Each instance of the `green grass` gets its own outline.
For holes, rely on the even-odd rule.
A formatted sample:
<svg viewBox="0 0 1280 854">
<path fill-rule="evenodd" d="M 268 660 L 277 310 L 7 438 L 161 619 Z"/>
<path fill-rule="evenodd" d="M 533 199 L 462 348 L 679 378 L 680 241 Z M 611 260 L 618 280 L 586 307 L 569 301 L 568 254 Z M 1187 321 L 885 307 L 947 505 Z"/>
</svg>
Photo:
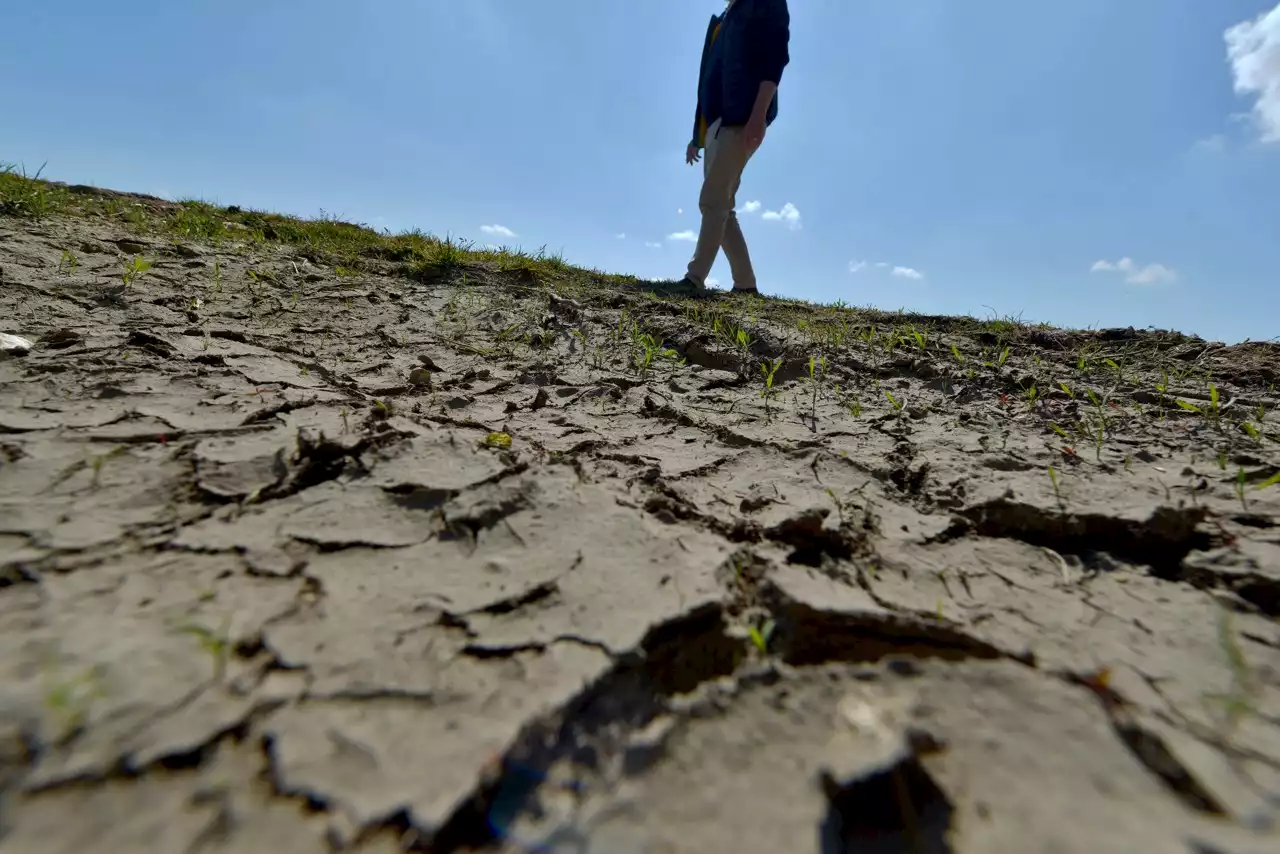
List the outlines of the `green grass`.
<svg viewBox="0 0 1280 854">
<path fill-rule="evenodd" d="M 118 221 L 134 231 L 178 243 L 191 242 L 221 246 L 228 244 L 282 244 L 295 247 L 312 260 L 341 268 L 344 277 L 367 272 L 395 272 L 420 281 L 435 281 L 461 269 L 478 268 L 504 272 L 523 271 L 535 279 L 556 281 L 590 276 L 618 284 L 639 282 L 632 277 L 614 276 L 574 268 L 559 254 L 550 252 L 544 247 L 532 252 L 519 247 L 491 249 L 449 236 L 439 237 L 417 230 L 393 234 L 322 213 L 316 218 L 292 217 L 192 199 L 175 201 L 140 199 L 108 191 L 79 192 L 41 178 L 42 168 L 31 174 L 19 165 L 0 162 L 0 215 L 40 221 L 54 215 Z"/>
</svg>

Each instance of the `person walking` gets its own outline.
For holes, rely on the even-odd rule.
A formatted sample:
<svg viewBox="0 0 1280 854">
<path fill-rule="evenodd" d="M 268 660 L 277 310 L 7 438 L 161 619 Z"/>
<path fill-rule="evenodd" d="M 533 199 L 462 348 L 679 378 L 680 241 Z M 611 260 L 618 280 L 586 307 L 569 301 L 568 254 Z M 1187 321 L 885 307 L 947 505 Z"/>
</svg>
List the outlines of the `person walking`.
<svg viewBox="0 0 1280 854">
<path fill-rule="evenodd" d="M 789 61 L 790 14 L 786 0 L 728 0 L 723 14 L 712 16 L 706 33 L 700 66 L 693 135 L 686 149 L 686 164 L 697 163 L 703 150 L 703 181 L 699 199 L 701 223 L 694 254 L 679 285 L 701 295 L 706 293 L 706 280 L 721 248 L 731 267 L 734 293 L 757 293 L 757 283 L 748 248 L 735 212 L 736 198 L 744 168 L 763 142 L 778 112 L 778 89 L 783 72 Z"/>
</svg>

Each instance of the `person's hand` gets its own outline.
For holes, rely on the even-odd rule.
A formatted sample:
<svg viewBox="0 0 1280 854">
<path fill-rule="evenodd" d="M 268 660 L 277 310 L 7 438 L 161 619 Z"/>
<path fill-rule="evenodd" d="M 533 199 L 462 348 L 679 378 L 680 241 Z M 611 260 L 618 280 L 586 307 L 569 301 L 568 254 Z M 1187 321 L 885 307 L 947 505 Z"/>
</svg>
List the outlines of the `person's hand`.
<svg viewBox="0 0 1280 854">
<path fill-rule="evenodd" d="M 695 144 L 691 143 L 687 146 L 686 153 L 686 164 L 691 165 L 700 159 L 699 149 Z"/>
<path fill-rule="evenodd" d="M 764 117 L 753 114 L 745 125 L 743 135 L 748 153 L 753 153 L 762 143 L 766 134 L 766 122 Z"/>
</svg>

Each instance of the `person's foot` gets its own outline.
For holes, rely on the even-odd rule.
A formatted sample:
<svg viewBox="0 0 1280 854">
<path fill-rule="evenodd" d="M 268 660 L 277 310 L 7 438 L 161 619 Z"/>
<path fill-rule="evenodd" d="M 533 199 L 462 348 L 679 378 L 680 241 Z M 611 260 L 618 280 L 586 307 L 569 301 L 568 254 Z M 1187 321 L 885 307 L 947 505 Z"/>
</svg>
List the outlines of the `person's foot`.
<svg viewBox="0 0 1280 854">
<path fill-rule="evenodd" d="M 754 286 L 745 288 L 734 286 L 731 291 L 733 294 L 759 295 L 758 289 Z"/>
<path fill-rule="evenodd" d="M 686 276 L 679 280 L 664 282 L 664 289 L 675 295 L 696 299 L 708 296 L 710 291 L 705 287 Z"/>
</svg>

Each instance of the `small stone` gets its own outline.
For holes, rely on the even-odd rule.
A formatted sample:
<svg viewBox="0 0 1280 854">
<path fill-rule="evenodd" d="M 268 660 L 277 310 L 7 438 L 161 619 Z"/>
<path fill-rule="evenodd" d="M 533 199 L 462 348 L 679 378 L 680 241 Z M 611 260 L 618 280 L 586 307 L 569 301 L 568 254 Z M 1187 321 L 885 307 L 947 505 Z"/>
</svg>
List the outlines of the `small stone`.
<svg viewBox="0 0 1280 854">
<path fill-rule="evenodd" d="M 0 351 L 10 355 L 25 355 L 30 351 L 33 345 L 31 341 L 19 336 L 7 333 L 0 333 Z"/>
<path fill-rule="evenodd" d="M 412 385 L 419 386 L 427 386 L 431 385 L 431 372 L 425 367 L 413 368 L 409 375 L 409 380 Z"/>
</svg>

